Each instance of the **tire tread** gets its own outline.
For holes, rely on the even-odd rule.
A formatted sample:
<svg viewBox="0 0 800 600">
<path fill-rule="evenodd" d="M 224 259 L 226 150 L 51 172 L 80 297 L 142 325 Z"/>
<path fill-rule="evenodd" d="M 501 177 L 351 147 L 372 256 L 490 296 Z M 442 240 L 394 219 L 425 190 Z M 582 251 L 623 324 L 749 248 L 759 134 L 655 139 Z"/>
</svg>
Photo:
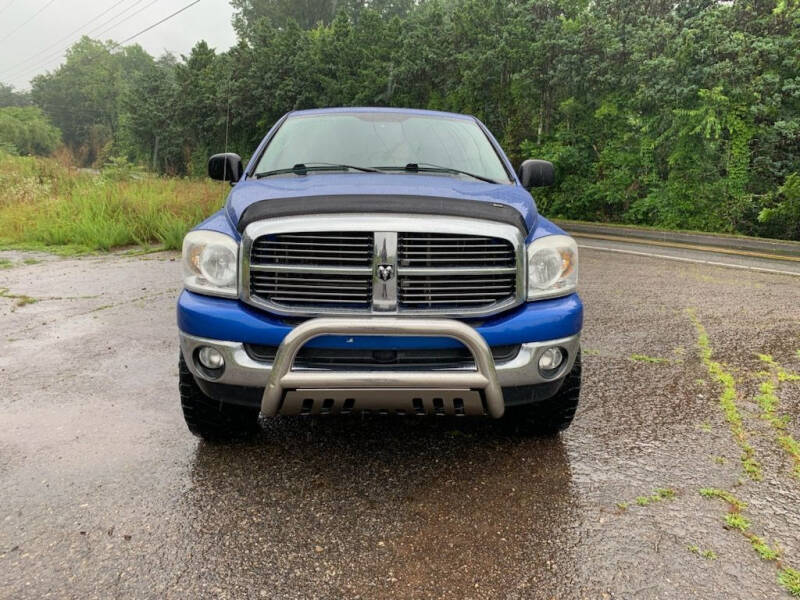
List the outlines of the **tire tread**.
<svg viewBox="0 0 800 600">
<path fill-rule="evenodd" d="M 209 441 L 221 441 L 251 436 L 259 430 L 258 417 L 259 409 L 222 403 L 205 395 L 195 381 L 181 353 L 179 359 L 179 389 L 183 416 L 189 431 L 196 436 Z"/>
<path fill-rule="evenodd" d="M 523 433 L 545 436 L 555 436 L 569 427 L 573 420 L 579 404 L 582 376 L 582 356 L 579 350 L 572 368 L 566 376 L 561 388 L 553 397 L 543 401 L 507 409 L 506 419 Z"/>
</svg>

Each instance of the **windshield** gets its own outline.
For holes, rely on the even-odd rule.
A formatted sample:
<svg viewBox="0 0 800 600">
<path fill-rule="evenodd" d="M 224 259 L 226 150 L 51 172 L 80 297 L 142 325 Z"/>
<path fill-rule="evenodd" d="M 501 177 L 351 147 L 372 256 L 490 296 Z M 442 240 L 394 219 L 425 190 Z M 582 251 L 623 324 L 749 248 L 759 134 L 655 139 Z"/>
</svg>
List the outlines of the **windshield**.
<svg viewBox="0 0 800 600">
<path fill-rule="evenodd" d="M 431 165 L 468 172 L 503 183 L 511 182 L 496 152 L 481 128 L 473 120 L 435 116 L 394 113 L 354 113 L 346 113 L 290 116 L 275 134 L 258 163 L 256 174 L 290 168 L 297 164 L 327 163 L 379 168 L 404 168 L 408 165 Z"/>
</svg>

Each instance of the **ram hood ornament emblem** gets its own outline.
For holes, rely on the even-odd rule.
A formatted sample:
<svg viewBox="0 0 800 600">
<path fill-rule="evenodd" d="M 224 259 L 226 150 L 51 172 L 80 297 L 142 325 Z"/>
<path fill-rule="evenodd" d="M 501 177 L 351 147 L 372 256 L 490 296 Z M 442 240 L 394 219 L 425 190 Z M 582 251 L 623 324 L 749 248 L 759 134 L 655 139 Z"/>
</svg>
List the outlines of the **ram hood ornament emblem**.
<svg viewBox="0 0 800 600">
<path fill-rule="evenodd" d="M 394 275 L 394 267 L 389 264 L 382 264 L 377 267 L 377 271 L 378 277 L 381 281 L 387 281 L 391 280 Z"/>
</svg>

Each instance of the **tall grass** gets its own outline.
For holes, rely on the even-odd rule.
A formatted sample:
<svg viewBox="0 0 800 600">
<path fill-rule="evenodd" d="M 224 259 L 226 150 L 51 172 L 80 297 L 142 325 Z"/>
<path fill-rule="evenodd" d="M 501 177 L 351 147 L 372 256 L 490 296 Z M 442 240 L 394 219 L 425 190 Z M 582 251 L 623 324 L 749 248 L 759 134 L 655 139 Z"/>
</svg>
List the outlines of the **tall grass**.
<svg viewBox="0 0 800 600">
<path fill-rule="evenodd" d="M 179 249 L 184 235 L 190 228 L 221 207 L 228 188 L 225 184 L 208 181 L 155 177 L 135 174 L 133 178 L 123 178 L 79 172 L 52 159 L 11 156 L 0 151 L 0 244 L 39 247 L 68 247 L 78 250 L 108 250 L 119 246 L 159 244 L 169 249 Z"/>
</svg>

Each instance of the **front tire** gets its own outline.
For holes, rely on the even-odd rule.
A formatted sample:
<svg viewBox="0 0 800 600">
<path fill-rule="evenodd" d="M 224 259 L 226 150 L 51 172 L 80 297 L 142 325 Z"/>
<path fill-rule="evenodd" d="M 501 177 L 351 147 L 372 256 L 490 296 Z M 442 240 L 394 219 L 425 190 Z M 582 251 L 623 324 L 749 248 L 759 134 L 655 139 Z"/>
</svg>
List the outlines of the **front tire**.
<svg viewBox="0 0 800 600">
<path fill-rule="evenodd" d="M 582 368 L 581 353 L 579 349 L 574 364 L 557 393 L 549 399 L 520 406 L 507 407 L 503 420 L 521 433 L 543 436 L 555 436 L 570 426 L 578 406 L 582 379 Z"/>
<path fill-rule="evenodd" d="M 183 413 L 186 424 L 191 433 L 205 440 L 212 441 L 223 441 L 251 436 L 259 430 L 258 418 L 259 412 L 258 408 L 221 403 L 204 394 L 197 384 L 181 353 L 179 360 L 179 388 Z"/>
</svg>

